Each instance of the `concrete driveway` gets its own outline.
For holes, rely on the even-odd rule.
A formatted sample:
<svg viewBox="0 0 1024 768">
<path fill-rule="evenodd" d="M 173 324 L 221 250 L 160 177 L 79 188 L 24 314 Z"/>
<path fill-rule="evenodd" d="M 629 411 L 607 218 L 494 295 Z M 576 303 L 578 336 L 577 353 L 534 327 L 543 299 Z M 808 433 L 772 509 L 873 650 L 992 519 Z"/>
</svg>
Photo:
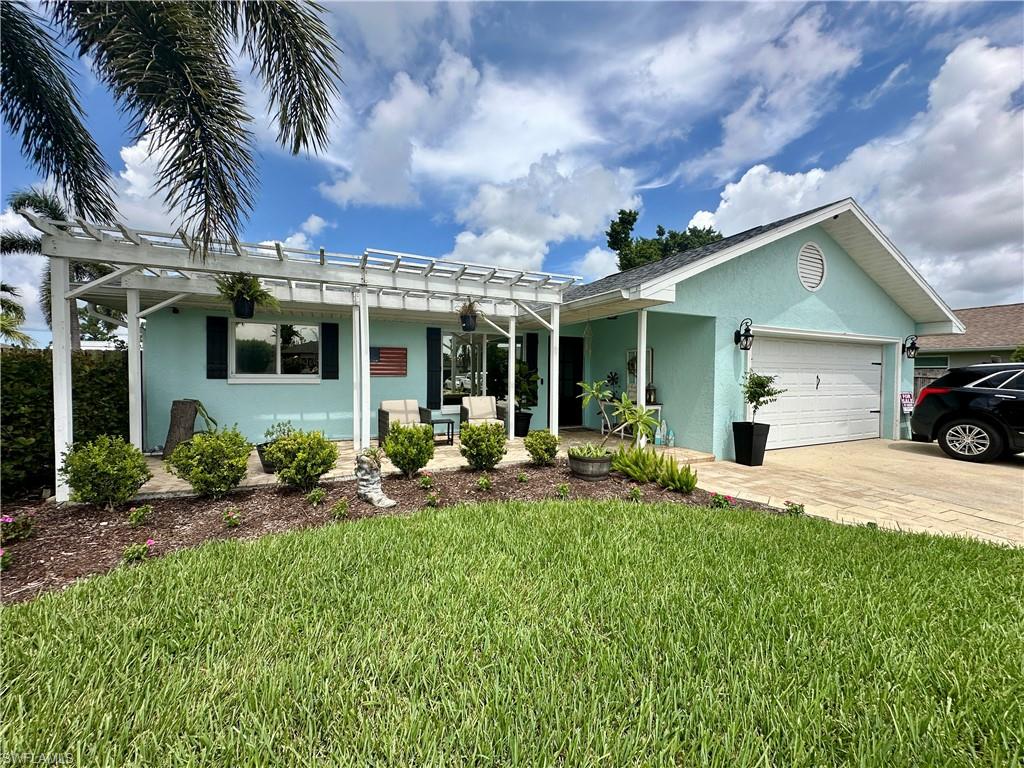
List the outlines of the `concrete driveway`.
<svg viewBox="0 0 1024 768">
<path fill-rule="evenodd" d="M 766 455 L 764 466 L 754 468 L 723 461 L 698 466 L 700 488 L 781 506 L 785 499 L 805 504 L 807 513 L 844 523 L 861 524 L 872 522 L 884 527 L 951 535 L 964 535 L 1017 546 L 1024 546 L 1024 454 L 991 464 L 975 464 L 949 459 L 936 444 L 923 444 L 906 441 L 868 440 L 770 451 Z"/>
</svg>

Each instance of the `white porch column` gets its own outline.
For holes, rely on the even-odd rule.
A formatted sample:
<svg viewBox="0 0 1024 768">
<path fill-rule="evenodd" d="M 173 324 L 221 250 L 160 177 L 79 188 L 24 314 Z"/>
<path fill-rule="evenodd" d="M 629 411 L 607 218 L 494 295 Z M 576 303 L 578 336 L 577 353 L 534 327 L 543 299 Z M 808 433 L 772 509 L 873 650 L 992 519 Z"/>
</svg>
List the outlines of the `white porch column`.
<svg viewBox="0 0 1024 768">
<path fill-rule="evenodd" d="M 487 391 L 487 335 L 485 332 L 482 336 L 482 362 L 481 366 L 482 372 L 481 394 L 485 396 L 488 394 Z"/>
<path fill-rule="evenodd" d="M 549 432 L 555 436 L 559 435 L 559 418 L 560 342 L 560 308 L 559 304 L 552 304 L 550 317 L 551 327 L 549 340 L 550 348 L 550 358 L 548 374 L 549 409 Z"/>
<path fill-rule="evenodd" d="M 352 307 L 352 416 L 353 446 L 357 452 L 362 448 L 361 432 L 362 420 L 360 415 L 362 407 L 361 386 L 361 336 L 360 331 L 361 327 L 359 298 L 356 294 Z"/>
<path fill-rule="evenodd" d="M 508 438 L 511 440 L 514 436 L 515 410 L 515 376 L 516 332 L 516 320 L 514 316 L 509 318 L 508 361 L 507 404 L 507 424 Z"/>
<path fill-rule="evenodd" d="M 360 317 L 361 354 L 361 414 L 362 423 L 361 430 L 362 448 L 369 448 L 371 431 L 370 400 L 371 394 L 370 355 L 369 314 L 368 307 L 367 289 L 363 286 L 360 290 L 360 302 L 361 306 Z"/>
<path fill-rule="evenodd" d="M 637 372 L 636 376 L 637 390 L 636 399 L 639 406 L 646 407 L 646 388 L 647 384 L 646 375 L 647 319 L 647 310 L 641 308 L 638 312 L 637 347 Z"/>
<path fill-rule="evenodd" d="M 141 325 L 139 317 L 140 299 L 138 289 L 128 289 L 126 293 L 127 297 L 128 347 L 128 384 L 129 406 L 129 435 L 131 444 L 142 451 L 143 445 L 142 382 Z"/>
<path fill-rule="evenodd" d="M 70 321 L 71 303 L 65 297 L 69 289 L 69 263 L 65 258 L 50 258 L 51 284 L 52 373 L 53 382 L 54 436 L 55 464 L 58 470 L 55 482 L 55 497 L 58 502 L 69 501 L 71 488 L 60 478 L 59 471 L 63 453 L 69 449 L 73 441 L 72 410 L 72 387 Z"/>
</svg>

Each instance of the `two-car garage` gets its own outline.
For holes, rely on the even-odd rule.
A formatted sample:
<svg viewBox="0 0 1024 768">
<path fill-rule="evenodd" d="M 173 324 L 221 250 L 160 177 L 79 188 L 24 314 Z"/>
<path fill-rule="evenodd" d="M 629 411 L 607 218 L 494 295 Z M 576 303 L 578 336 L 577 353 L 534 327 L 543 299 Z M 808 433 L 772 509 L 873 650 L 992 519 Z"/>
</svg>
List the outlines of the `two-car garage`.
<svg viewBox="0 0 1024 768">
<path fill-rule="evenodd" d="M 782 448 L 881 437 L 882 370 L 883 350 L 881 345 L 812 339 L 776 338 L 760 336 L 751 351 L 751 370 L 777 376 L 776 385 L 786 390 L 777 401 L 758 411 L 757 421 L 771 424 L 767 448 Z"/>
</svg>

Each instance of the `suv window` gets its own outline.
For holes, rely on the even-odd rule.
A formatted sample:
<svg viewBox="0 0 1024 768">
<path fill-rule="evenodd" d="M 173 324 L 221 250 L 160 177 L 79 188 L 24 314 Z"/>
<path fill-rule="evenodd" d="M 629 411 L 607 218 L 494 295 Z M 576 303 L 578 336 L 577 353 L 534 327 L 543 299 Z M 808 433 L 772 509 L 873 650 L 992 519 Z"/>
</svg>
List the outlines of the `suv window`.
<svg viewBox="0 0 1024 768">
<path fill-rule="evenodd" d="M 987 373 L 979 377 L 968 386 L 980 388 L 997 388 L 1006 383 L 1016 376 L 1020 372 L 1016 370 L 1006 370 L 992 373 Z"/>
<path fill-rule="evenodd" d="M 1017 374 L 1002 385 L 1003 389 L 1018 391 L 1024 390 L 1024 372 L 1017 372 Z"/>
<path fill-rule="evenodd" d="M 956 388 L 957 387 L 965 387 L 987 375 L 976 370 L 963 368 L 953 370 L 934 381 L 931 386 L 946 387 Z"/>
</svg>

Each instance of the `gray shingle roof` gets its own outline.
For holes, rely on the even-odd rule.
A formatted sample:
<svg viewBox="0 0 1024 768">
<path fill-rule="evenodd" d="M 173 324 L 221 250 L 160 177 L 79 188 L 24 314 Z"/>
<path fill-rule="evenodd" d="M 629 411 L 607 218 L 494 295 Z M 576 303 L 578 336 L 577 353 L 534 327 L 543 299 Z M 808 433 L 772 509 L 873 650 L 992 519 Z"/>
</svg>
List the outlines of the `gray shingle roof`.
<svg viewBox="0 0 1024 768">
<path fill-rule="evenodd" d="M 664 259 L 635 267 L 625 271 L 613 274 L 590 283 L 572 287 L 564 293 L 563 300 L 568 302 L 611 291 L 632 288 L 667 274 L 681 267 L 706 259 L 721 251 L 785 225 L 803 217 L 832 206 L 841 201 L 835 201 L 830 203 L 763 225 L 732 235 L 721 240 L 695 249 L 675 254 Z"/>
<path fill-rule="evenodd" d="M 956 315 L 966 327 L 965 334 L 949 334 L 921 336 L 918 340 L 921 351 L 954 351 L 960 349 L 990 349 L 994 350 L 1013 349 L 1024 344 L 1024 303 L 979 307 L 954 310 Z"/>
</svg>

